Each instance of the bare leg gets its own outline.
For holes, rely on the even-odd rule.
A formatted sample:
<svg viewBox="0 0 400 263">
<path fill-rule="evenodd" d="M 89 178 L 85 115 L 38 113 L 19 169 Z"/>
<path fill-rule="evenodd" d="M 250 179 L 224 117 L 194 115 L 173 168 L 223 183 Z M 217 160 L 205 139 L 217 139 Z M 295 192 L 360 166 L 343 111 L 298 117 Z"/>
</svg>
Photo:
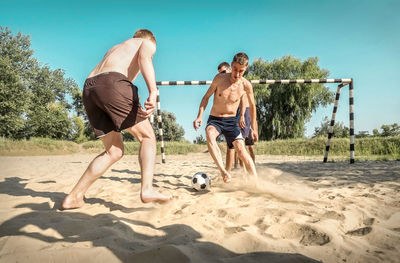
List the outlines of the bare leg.
<svg viewBox="0 0 400 263">
<path fill-rule="evenodd" d="M 234 157 L 234 167 L 237 168 L 238 168 L 239 160 L 238 156 L 236 151 L 233 152 L 235 152 Z"/>
<path fill-rule="evenodd" d="M 233 149 L 229 149 L 228 145 L 227 147 L 226 158 L 226 169 L 228 173 L 230 173 L 232 168 L 232 164 L 235 157 L 235 150 Z"/>
<path fill-rule="evenodd" d="M 84 195 L 90 186 L 98 178 L 115 162 L 122 158 L 124 152 L 124 148 L 121 134 L 117 132 L 112 132 L 101 138 L 105 148 L 105 151 L 94 158 L 87 168 L 86 170 L 70 193 L 64 200 L 62 204 L 62 209 L 67 209 L 78 208 L 84 205 Z"/>
<path fill-rule="evenodd" d="M 140 196 L 143 203 L 154 202 L 164 202 L 170 200 L 171 196 L 164 195 L 156 191 L 154 191 L 152 186 L 156 154 L 156 141 L 154 132 L 152 127 L 148 119 L 138 119 L 137 123 L 131 128 L 127 129 L 141 144 L 139 152 L 139 161 L 141 169 L 141 177 L 142 181 L 141 190 Z"/>
<path fill-rule="evenodd" d="M 239 155 L 238 157 L 239 163 L 241 168 L 245 168 L 244 167 L 243 161 L 239 158 Z"/>
<path fill-rule="evenodd" d="M 218 137 L 219 133 L 216 129 L 216 128 L 210 125 L 206 128 L 206 132 L 207 142 L 208 149 L 215 163 L 220 171 L 222 177 L 224 182 L 226 183 L 230 181 L 231 177 L 229 173 L 224 167 L 221 152 L 217 144 L 216 139 Z"/>
<path fill-rule="evenodd" d="M 235 149 L 238 153 L 239 158 L 242 160 L 244 165 L 246 169 L 249 173 L 257 178 L 257 173 L 255 167 L 255 165 L 250 156 L 247 152 L 245 148 L 245 146 L 243 140 L 235 140 L 233 143 Z"/>
<path fill-rule="evenodd" d="M 250 155 L 254 163 L 255 163 L 255 158 L 254 145 L 249 145 L 248 147 Z"/>
</svg>

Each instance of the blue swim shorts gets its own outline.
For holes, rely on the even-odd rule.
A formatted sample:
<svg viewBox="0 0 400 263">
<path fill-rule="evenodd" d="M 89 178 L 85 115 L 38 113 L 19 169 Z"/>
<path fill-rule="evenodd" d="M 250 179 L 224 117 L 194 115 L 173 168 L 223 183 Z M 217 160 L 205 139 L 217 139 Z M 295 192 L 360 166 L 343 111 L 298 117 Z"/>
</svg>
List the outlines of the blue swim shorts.
<svg viewBox="0 0 400 263">
<path fill-rule="evenodd" d="M 211 126 L 215 127 L 217 131 L 221 134 L 222 133 L 225 137 L 227 144 L 230 149 L 234 149 L 233 142 L 234 141 L 239 139 L 243 140 L 243 137 L 239 127 L 237 119 L 235 116 L 231 117 L 217 117 L 210 115 L 208 119 L 206 128 L 211 125 Z"/>
</svg>

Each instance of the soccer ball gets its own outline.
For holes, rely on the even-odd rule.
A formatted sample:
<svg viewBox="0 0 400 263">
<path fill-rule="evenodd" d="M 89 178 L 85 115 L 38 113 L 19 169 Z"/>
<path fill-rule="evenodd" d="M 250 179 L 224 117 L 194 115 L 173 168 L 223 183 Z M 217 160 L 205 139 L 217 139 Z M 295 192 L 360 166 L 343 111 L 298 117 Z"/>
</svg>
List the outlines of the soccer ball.
<svg viewBox="0 0 400 263">
<path fill-rule="evenodd" d="M 211 179 L 206 173 L 202 172 L 198 172 L 193 176 L 192 181 L 192 187 L 196 190 L 198 191 L 209 190 L 211 185 Z"/>
</svg>

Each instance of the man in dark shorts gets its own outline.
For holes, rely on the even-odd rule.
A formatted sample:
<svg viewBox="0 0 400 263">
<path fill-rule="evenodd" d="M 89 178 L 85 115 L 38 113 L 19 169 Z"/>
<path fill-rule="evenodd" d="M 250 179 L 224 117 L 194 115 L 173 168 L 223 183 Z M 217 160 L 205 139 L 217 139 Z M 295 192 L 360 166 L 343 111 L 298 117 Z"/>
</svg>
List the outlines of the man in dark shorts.
<svg viewBox="0 0 400 263">
<path fill-rule="evenodd" d="M 244 53 L 239 53 L 235 55 L 231 64 L 232 72 L 230 73 L 216 75 L 210 87 L 204 96 L 201 101 L 197 118 L 194 120 L 193 125 L 196 130 L 202 125 L 202 116 L 209 100 L 210 96 L 214 94 L 214 100 L 206 128 L 207 145 L 210 153 L 220 172 L 224 182 L 228 182 L 232 179 L 230 174 L 223 165 L 221 153 L 216 141 L 216 139 L 221 133 L 225 136 L 229 148 L 233 147 L 238 153 L 239 158 L 243 161 L 247 171 L 257 179 L 257 175 L 255 166 L 247 152 L 245 147 L 236 116 L 236 113 L 242 96 L 247 96 L 250 105 L 251 123 L 252 130 L 251 135 L 255 142 L 258 140 L 258 131 L 256 119 L 256 110 L 254 100 L 253 89 L 251 83 L 243 77 L 248 65 L 248 56 Z"/>
<path fill-rule="evenodd" d="M 235 156 L 235 152 L 233 146 L 231 149 L 227 143 L 226 157 L 226 160 L 225 167 L 228 173 L 230 173 L 232 166 L 233 161 Z M 227 73 L 231 73 L 231 68 L 228 62 L 222 62 L 218 65 L 217 69 L 219 73 L 220 74 Z"/>
<path fill-rule="evenodd" d="M 234 149 L 233 147 L 229 147 L 229 145 L 227 145 L 226 156 L 226 160 L 225 167 L 228 173 L 232 172 L 231 171 L 233 162 L 235 161 L 235 169 L 236 167 L 236 162 L 238 158 L 237 153 Z M 225 73 L 231 73 L 231 68 L 228 62 L 223 62 L 219 64 L 217 69 L 220 74 Z M 239 127 L 242 129 L 244 126 L 244 119 L 242 123 L 239 122 Z M 240 108 L 244 106 L 245 106 L 241 101 L 238 112 L 238 116 L 239 116 Z M 247 104 L 248 106 L 248 104 L 247 100 L 245 95 L 240 99 L 246 100 Z M 244 113 L 244 108 L 242 110 Z M 251 124 L 249 121 L 249 125 Z"/>
<path fill-rule="evenodd" d="M 98 178 L 114 163 L 122 158 L 124 150 L 121 131 L 125 130 L 134 136 L 141 144 L 139 152 L 139 159 L 142 180 L 140 198 L 144 203 L 156 201 L 164 202 L 170 200 L 170 196 L 164 195 L 154 190 L 152 186 L 156 152 L 156 142 L 154 132 L 148 118 L 154 111 L 157 91 L 155 80 L 155 74 L 152 59 L 156 49 L 156 39 L 150 30 L 142 29 L 136 32 L 133 37 L 111 48 L 89 75 L 85 82 L 82 97 L 89 121 L 97 138 L 101 139 L 105 148 L 104 152 L 95 157 L 70 193 L 64 200 L 62 204 L 63 209 L 77 208 L 84 205 L 84 195 L 92 183 Z M 137 87 L 131 84 L 141 72 L 148 88 L 149 96 L 144 105 L 145 109 L 140 106 Z"/>
</svg>

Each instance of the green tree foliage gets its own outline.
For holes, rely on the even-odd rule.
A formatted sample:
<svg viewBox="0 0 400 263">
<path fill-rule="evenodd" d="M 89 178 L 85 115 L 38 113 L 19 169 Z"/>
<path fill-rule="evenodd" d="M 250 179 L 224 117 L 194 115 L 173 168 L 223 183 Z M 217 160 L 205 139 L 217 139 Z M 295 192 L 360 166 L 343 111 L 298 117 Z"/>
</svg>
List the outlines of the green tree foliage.
<svg viewBox="0 0 400 263">
<path fill-rule="evenodd" d="M 184 130 L 181 126 L 177 124 L 175 115 L 173 113 L 166 111 L 162 111 L 161 114 L 162 120 L 163 136 L 165 141 L 178 141 L 183 139 L 184 134 Z M 155 131 L 155 133 L 158 139 L 159 134 L 158 129 L 158 121 L 156 116 L 154 119 L 153 127 Z"/>
<path fill-rule="evenodd" d="M 72 120 L 72 140 L 78 143 L 86 142 L 87 138 L 84 133 L 85 131 L 85 125 L 84 121 L 81 117 L 77 116 L 74 116 Z"/>
<path fill-rule="evenodd" d="M 349 137 L 349 132 L 350 132 L 349 128 L 345 126 L 342 122 L 336 122 L 333 127 L 333 133 L 335 137 L 341 138 L 345 138 Z M 323 121 L 320 126 L 321 127 L 315 127 L 313 137 L 327 136 L 328 134 L 330 123 L 330 119 L 327 118 L 329 117 L 325 117 Z"/>
<path fill-rule="evenodd" d="M 381 133 L 376 129 L 373 130 L 373 135 L 376 136 L 385 137 L 389 137 L 400 136 L 400 125 L 397 123 L 393 123 L 395 124 L 387 125 L 382 125 L 381 128 L 382 132 Z"/>
<path fill-rule="evenodd" d="M 0 27 L 0 72 L 1 76 L 0 83 L 0 97 L 1 95 L 0 108 L 1 112 L 4 117 L 0 118 L 1 135 L 15 138 L 35 136 L 36 137 L 47 137 L 61 139 L 72 139 L 72 121 L 70 117 L 70 111 L 75 111 L 78 116 L 83 115 L 83 107 L 81 103 L 81 93 L 76 82 L 72 79 L 64 77 L 65 72 L 61 69 L 52 70 L 46 65 L 42 66 L 36 59 L 32 57 L 33 51 L 30 47 L 30 38 L 19 33 L 15 35 L 7 28 Z"/>
<path fill-rule="evenodd" d="M 27 96 L 27 90 L 21 81 L 16 70 L 12 68 L 10 59 L 4 57 L 0 57 L 0 136 L 15 138 L 20 138 L 23 136 L 24 122 L 23 114 L 25 111 L 29 96 Z"/>
<path fill-rule="evenodd" d="M 29 137 L 44 137 L 56 139 L 61 139 L 66 140 L 71 139 L 72 131 L 72 123 L 69 117 L 69 113 L 63 105 L 59 103 L 50 103 L 43 107 L 38 107 L 33 113 L 33 111 L 28 114 L 27 125 L 29 133 L 30 131 Z"/>
<path fill-rule="evenodd" d="M 0 57 L 9 59 L 10 64 L 11 68 L 17 72 L 21 78 L 24 84 L 29 84 L 29 80 L 33 77 L 38 66 L 38 61 L 34 58 L 32 56 L 34 52 L 30 48 L 30 37 L 22 35 L 20 31 L 15 35 L 7 28 L 0 27 Z"/>
<path fill-rule="evenodd" d="M 261 140 L 282 139 L 304 137 L 305 123 L 310 119 L 312 112 L 316 110 L 318 106 L 327 104 L 333 102 L 333 93 L 326 87 L 322 84 L 314 83 L 312 84 L 284 84 L 262 85 L 254 85 L 254 89 L 257 111 L 257 116 L 259 128 L 259 136 Z M 286 56 L 280 59 L 275 59 L 272 63 L 259 59 L 249 66 L 246 76 L 249 79 L 318 79 L 327 78 L 329 74 L 328 70 L 322 69 L 318 65 L 318 58 L 309 58 L 303 62 L 299 59 L 290 56 Z"/>
<path fill-rule="evenodd" d="M 86 124 L 87 123 L 88 123 L 87 117 L 85 111 L 82 98 L 82 92 L 75 81 L 69 78 L 65 80 L 65 84 L 68 92 L 71 97 L 72 101 L 72 105 L 71 105 L 77 116 L 84 118 Z"/>
</svg>

